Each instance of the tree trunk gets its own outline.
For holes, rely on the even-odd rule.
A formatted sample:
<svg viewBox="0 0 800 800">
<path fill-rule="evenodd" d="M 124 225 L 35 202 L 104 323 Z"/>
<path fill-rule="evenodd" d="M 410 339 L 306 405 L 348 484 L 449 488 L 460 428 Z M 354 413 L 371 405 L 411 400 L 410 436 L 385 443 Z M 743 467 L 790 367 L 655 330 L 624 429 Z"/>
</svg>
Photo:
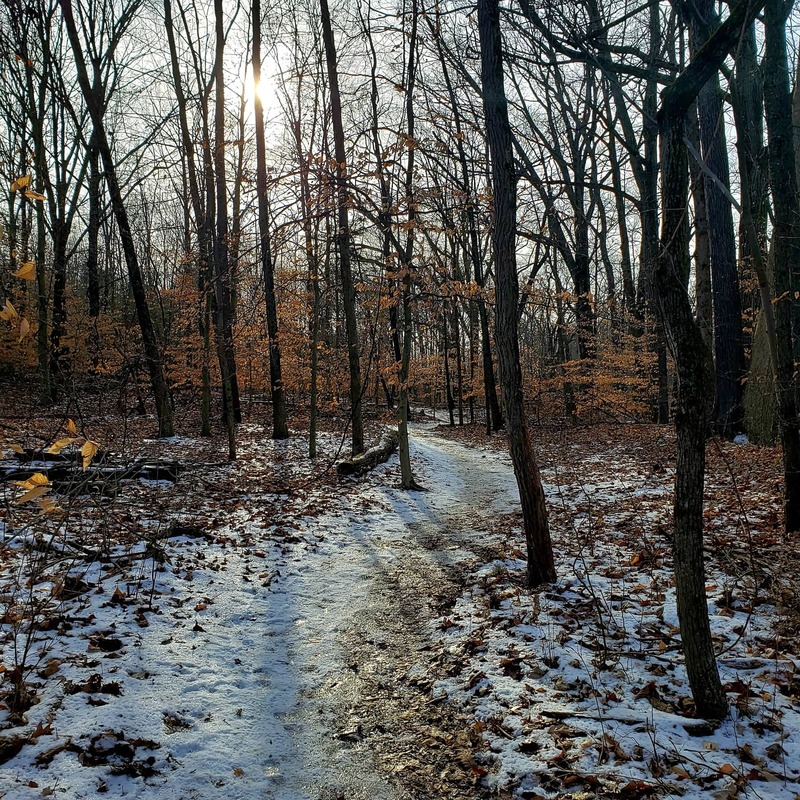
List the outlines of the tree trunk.
<svg viewBox="0 0 800 800">
<path fill-rule="evenodd" d="M 119 232 L 142 337 L 143 347 L 156 407 L 160 437 L 172 436 L 174 432 L 171 403 L 162 365 L 162 359 L 147 300 L 144 282 L 140 268 L 130 224 L 116 172 L 116 168 L 104 125 L 102 100 L 93 91 L 88 76 L 80 40 L 72 9 L 72 0 L 59 0 L 70 43 L 74 56 L 78 80 L 92 120 L 95 139 L 103 162 L 108 189 Z"/>
<path fill-rule="evenodd" d="M 222 0 L 214 0 L 215 28 L 215 116 L 214 165 L 216 196 L 216 236 L 214 242 L 214 286 L 216 339 L 223 389 L 223 410 L 228 437 L 228 456 L 231 461 L 236 460 L 236 423 L 235 368 L 232 363 L 233 342 L 230 321 L 231 312 L 230 303 L 227 200 L 225 155 L 224 80 L 223 62 L 225 42 Z"/>
<path fill-rule="evenodd" d="M 523 394 L 519 352 L 517 314 L 519 290 L 516 262 L 516 182 L 511 131 L 504 85 L 502 49 L 498 0 L 478 0 L 478 24 L 480 41 L 483 105 L 491 162 L 493 198 L 493 222 L 491 235 L 495 265 L 496 307 L 496 335 L 500 377 L 506 414 L 510 452 L 520 495 L 528 556 L 527 583 L 532 587 L 554 580 L 556 576 L 543 489 L 527 425 Z"/>
<path fill-rule="evenodd" d="M 352 456 L 364 451 L 364 442 L 362 408 L 362 388 L 356 310 L 355 288 L 352 273 L 350 248 L 349 195 L 347 184 L 347 160 L 342 115 L 335 44 L 327 0 L 320 0 L 322 29 L 329 86 L 334 144 L 334 155 L 336 163 L 337 211 L 338 225 L 337 240 L 347 341 L 350 378 L 350 390 L 352 437 Z"/>
<path fill-rule="evenodd" d="M 261 249 L 261 260 L 265 291 L 266 315 L 269 340 L 270 372 L 270 381 L 273 415 L 273 439 L 284 439 L 288 437 L 287 417 L 281 372 L 281 359 L 273 265 L 270 242 L 265 139 L 263 106 L 259 90 L 261 75 L 261 9 L 260 0 L 252 0 L 252 15 L 253 37 L 252 64 L 254 87 L 254 107 L 257 159 L 258 220 Z"/>
<path fill-rule="evenodd" d="M 764 98 L 768 135 L 768 153 L 774 214 L 773 227 L 772 262 L 775 291 L 774 303 L 776 347 L 774 367 L 784 466 L 784 522 L 786 533 L 800 530 L 800 436 L 796 409 L 792 324 L 796 304 L 795 293 L 800 287 L 798 276 L 800 257 L 798 216 L 800 209 L 796 192 L 796 169 L 793 138 L 791 101 L 786 42 L 786 8 L 780 0 L 767 0 L 765 7 L 765 41 Z"/>
<path fill-rule="evenodd" d="M 712 281 L 712 293 L 714 316 L 714 343 L 716 386 L 714 417 L 715 428 L 724 436 L 731 437 L 741 430 L 743 415 L 743 389 L 744 361 L 741 306 L 732 209 L 724 191 L 730 184 L 722 95 L 718 77 L 715 73 L 699 92 L 697 102 L 702 154 L 707 169 L 717 180 L 705 175 L 705 189 Z M 698 0 L 697 13 L 702 19 L 702 23 L 695 18 L 690 28 L 690 49 L 693 55 L 719 25 L 712 0 Z"/>
<path fill-rule="evenodd" d="M 712 360 L 695 321 L 687 289 L 690 271 L 688 213 L 688 162 L 685 141 L 685 119 L 689 108 L 702 88 L 717 71 L 745 25 L 759 12 L 758 2 L 750 5 L 744 0 L 731 9 L 728 19 L 718 28 L 675 81 L 664 91 L 658 117 L 661 148 L 663 217 L 660 255 L 656 263 L 654 285 L 658 308 L 668 335 L 677 370 L 677 406 L 675 420 L 678 444 L 674 505 L 674 553 L 677 602 L 688 677 L 698 715 L 719 720 L 727 715 L 727 700 L 719 678 L 708 616 L 703 558 L 703 508 L 705 445 L 712 408 Z"/>
</svg>

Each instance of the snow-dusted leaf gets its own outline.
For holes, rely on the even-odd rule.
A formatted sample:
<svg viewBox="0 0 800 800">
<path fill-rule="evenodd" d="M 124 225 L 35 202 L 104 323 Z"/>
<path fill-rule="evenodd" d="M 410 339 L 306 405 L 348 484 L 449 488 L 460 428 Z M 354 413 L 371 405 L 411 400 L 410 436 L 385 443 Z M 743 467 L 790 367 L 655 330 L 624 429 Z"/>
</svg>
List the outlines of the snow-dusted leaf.
<svg viewBox="0 0 800 800">
<path fill-rule="evenodd" d="M 76 441 L 74 437 L 66 437 L 55 441 L 47 450 L 48 454 L 56 455 L 60 454 L 63 449 Z"/>
</svg>

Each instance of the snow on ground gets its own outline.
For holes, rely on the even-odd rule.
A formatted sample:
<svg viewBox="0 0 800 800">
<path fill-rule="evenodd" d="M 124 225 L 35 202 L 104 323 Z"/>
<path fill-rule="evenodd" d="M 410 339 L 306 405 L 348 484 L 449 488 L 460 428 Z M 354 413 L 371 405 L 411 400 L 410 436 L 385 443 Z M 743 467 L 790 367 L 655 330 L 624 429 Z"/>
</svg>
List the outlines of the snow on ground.
<svg viewBox="0 0 800 800">
<path fill-rule="evenodd" d="M 567 459 L 571 468 L 544 471 L 560 555 L 558 583 L 533 596 L 523 589 L 514 480 L 507 457 L 493 449 L 464 446 L 420 424 L 414 427 L 413 456 L 417 477 L 430 491 L 406 493 L 396 488 L 396 463 L 349 484 L 350 493 L 310 478 L 300 492 L 302 439 L 277 444 L 254 435 L 241 449 L 246 483 L 235 497 L 206 496 L 231 467 L 218 467 L 215 476 L 188 474 L 178 484 L 146 488 L 149 509 L 118 500 L 111 514 L 85 508 L 69 536 L 57 536 L 66 545 L 83 524 L 86 544 L 103 535 L 102 525 L 126 525 L 136 514 L 139 534 L 114 545 L 106 560 L 72 564 L 70 584 L 51 557 L 25 597 L 8 594 L 15 562 L 10 548 L 3 559 L 4 627 L 3 665 L 10 671 L 31 629 L 21 612 L 34 609 L 39 629 L 32 632 L 29 678 L 40 699 L 25 712 L 26 724 L 3 732 L 0 795 L 9 798 L 107 796 L 162 799 L 399 800 L 411 796 L 377 769 L 369 731 L 345 724 L 359 700 L 359 679 L 348 649 L 362 608 L 378 605 L 385 613 L 411 600 L 380 577 L 425 566 L 466 571 L 463 592 L 419 633 L 432 644 L 413 667 L 414 681 L 430 675 L 428 704 L 448 702 L 462 711 L 483 743 L 476 775 L 486 774 L 474 797 L 645 797 L 649 795 L 794 798 L 800 793 L 797 701 L 792 695 L 795 661 L 774 646 L 771 609 L 746 581 L 711 570 L 708 583 L 715 634 L 724 651 L 720 664 L 734 712 L 721 728 L 696 727 L 678 651 L 677 620 L 663 520 L 671 476 L 667 467 L 643 474 L 641 460 L 629 451 Z M 506 541 L 505 551 L 490 562 L 475 556 Z M 284 483 L 263 466 L 263 458 L 278 463 Z M 171 443 L 177 454 L 195 445 L 182 437 Z M 329 438 L 323 448 L 331 455 L 339 443 Z M 166 517 L 185 525 L 169 532 Z M 19 556 L 22 537 L 9 547 Z"/>
<path fill-rule="evenodd" d="M 484 761 L 489 785 L 521 797 L 604 796 L 642 797 L 647 796 L 789 798 L 800 797 L 800 708 L 796 694 L 797 661 L 791 653 L 780 652 L 772 625 L 775 611 L 749 580 L 736 580 L 711 563 L 707 583 L 713 634 L 721 651 L 720 674 L 732 706 L 731 716 L 717 729 L 691 718 L 692 704 L 681 657 L 674 585 L 664 533 L 654 523 L 671 502 L 664 478 L 644 477 L 640 466 L 622 453 L 607 453 L 603 458 L 582 460 L 582 470 L 570 477 L 546 471 L 550 506 L 569 510 L 570 526 L 555 525 L 559 581 L 533 596 L 522 588 L 525 565 L 518 552 L 478 567 L 466 581 L 468 588 L 447 615 L 435 623 L 442 646 L 443 676 L 433 689 L 472 709 L 485 744 Z M 627 529 L 631 513 L 651 526 L 632 538 Z M 505 454 L 493 453 L 486 459 L 508 466 Z M 616 479 L 606 479 L 608 463 L 616 464 Z M 670 470 L 659 470 L 670 481 Z"/>
</svg>

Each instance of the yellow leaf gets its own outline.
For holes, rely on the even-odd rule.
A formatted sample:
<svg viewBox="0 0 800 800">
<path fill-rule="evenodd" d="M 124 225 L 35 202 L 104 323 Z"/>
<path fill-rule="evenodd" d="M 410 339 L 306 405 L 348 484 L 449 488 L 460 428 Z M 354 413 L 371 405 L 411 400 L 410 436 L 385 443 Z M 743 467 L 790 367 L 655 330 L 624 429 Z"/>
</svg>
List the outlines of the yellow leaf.
<svg viewBox="0 0 800 800">
<path fill-rule="evenodd" d="M 20 331 L 19 342 L 22 342 L 25 337 L 27 336 L 30 331 L 30 323 L 26 318 L 22 318 L 20 322 Z"/>
<path fill-rule="evenodd" d="M 26 492 L 14 502 L 18 505 L 30 502 L 41 497 L 49 491 L 49 486 L 38 486 Z"/>
<path fill-rule="evenodd" d="M 682 778 L 686 779 L 690 779 L 691 777 L 687 770 L 683 768 L 676 765 L 671 768 L 672 772 Z"/>
<path fill-rule="evenodd" d="M 36 281 L 36 267 L 35 262 L 31 261 L 24 262 L 16 272 L 12 273 L 13 276 L 24 280 L 32 281 Z"/>
<path fill-rule="evenodd" d="M 28 480 L 32 485 L 37 486 L 42 486 L 49 485 L 49 480 L 46 475 L 40 472 L 32 474 Z"/>
<path fill-rule="evenodd" d="M 83 457 L 83 469 L 85 470 L 91 462 L 100 447 L 96 444 L 88 439 L 81 448 L 80 452 Z"/>
<path fill-rule="evenodd" d="M 69 437 L 55 441 L 47 450 L 48 454 L 58 455 L 64 448 L 73 443 L 76 439 Z"/>
<path fill-rule="evenodd" d="M 736 773 L 736 768 L 729 763 L 725 763 L 718 768 L 719 773 L 726 775 L 731 775 Z"/>
<path fill-rule="evenodd" d="M 6 299 L 5 306 L 0 312 L 0 319 L 3 319 L 5 321 L 10 321 L 18 317 L 16 310 L 8 299 Z"/>
<path fill-rule="evenodd" d="M 26 175 L 18 178 L 11 183 L 11 191 L 14 192 L 27 187 L 31 184 L 31 176 Z"/>
<path fill-rule="evenodd" d="M 74 436 L 77 435 L 77 430 L 75 422 L 69 417 L 66 422 L 66 426 L 67 432 Z"/>
<path fill-rule="evenodd" d="M 27 190 L 23 193 L 25 197 L 32 200 L 43 201 L 45 200 L 45 196 L 37 191 L 31 190 Z"/>
<path fill-rule="evenodd" d="M 24 450 L 20 445 L 16 444 L 10 444 L 9 447 L 13 452 L 19 454 L 23 454 Z"/>
<path fill-rule="evenodd" d="M 49 496 L 46 496 L 39 499 L 38 504 L 42 512 L 47 513 L 54 511 L 58 509 L 58 507 L 53 498 Z"/>
</svg>

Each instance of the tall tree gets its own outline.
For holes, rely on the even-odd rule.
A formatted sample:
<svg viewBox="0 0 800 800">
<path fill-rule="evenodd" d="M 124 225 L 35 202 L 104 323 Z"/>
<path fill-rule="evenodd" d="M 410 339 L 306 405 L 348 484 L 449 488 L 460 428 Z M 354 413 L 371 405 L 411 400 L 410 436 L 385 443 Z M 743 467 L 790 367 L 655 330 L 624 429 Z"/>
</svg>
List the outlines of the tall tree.
<svg viewBox="0 0 800 800">
<path fill-rule="evenodd" d="M 104 98 L 98 97 L 89 79 L 80 38 L 72 7 L 72 0 L 58 0 L 74 57 L 78 81 L 93 124 L 93 133 L 103 164 L 107 186 L 122 245 L 135 305 L 158 418 L 158 432 L 161 437 L 173 436 L 174 432 L 171 402 L 163 370 L 162 356 L 149 308 L 146 291 L 122 190 L 118 180 L 116 166 L 104 122 Z M 134 0 L 127 8 L 128 13 L 138 7 L 138 1 Z"/>
<path fill-rule="evenodd" d="M 743 389 L 744 361 L 741 299 L 739 289 L 737 257 L 731 204 L 726 195 L 730 182 L 723 100 L 718 77 L 715 73 L 697 95 L 697 105 L 702 153 L 706 169 L 704 192 L 708 225 L 714 319 L 714 343 L 716 390 L 714 417 L 716 430 L 730 437 L 741 430 L 743 414 Z M 700 0 L 695 5 L 696 13 L 690 19 L 690 49 L 693 55 L 719 25 L 713 0 Z"/>
<path fill-rule="evenodd" d="M 800 531 L 800 438 L 796 402 L 796 370 L 792 344 L 800 332 L 796 327 L 797 302 L 796 293 L 800 286 L 800 248 L 797 237 L 800 233 L 800 205 L 798 201 L 789 73 L 786 43 L 786 22 L 789 9 L 779 0 L 766 0 L 765 9 L 764 103 L 767 123 L 769 171 L 773 205 L 772 269 L 775 291 L 774 306 L 776 343 L 773 356 L 784 470 L 784 525 L 787 532 Z"/>
<path fill-rule="evenodd" d="M 706 438 L 709 432 L 713 400 L 713 368 L 711 354 L 696 323 L 688 292 L 690 268 L 687 199 L 689 186 L 685 123 L 687 112 L 701 90 L 716 73 L 737 40 L 741 31 L 758 13 L 759 4 L 741 0 L 724 23 L 710 36 L 678 78 L 664 91 L 658 115 L 662 170 L 662 218 L 661 251 L 653 276 L 659 312 L 663 320 L 676 365 L 677 391 L 675 420 L 678 448 L 673 512 L 674 520 L 673 552 L 675 567 L 677 603 L 688 678 L 699 715 L 720 719 L 728 714 L 727 700 L 718 674 L 708 616 L 703 555 L 703 502 Z"/>
<path fill-rule="evenodd" d="M 500 380 L 507 420 L 507 432 L 514 471 L 520 495 L 527 549 L 527 574 L 529 586 L 534 587 L 555 579 L 556 575 L 543 489 L 528 429 L 523 393 L 519 351 L 517 312 L 519 301 L 519 288 L 516 259 L 516 180 L 511 129 L 504 83 L 502 45 L 498 0 L 478 0 L 478 25 L 480 41 L 483 104 L 491 161 L 493 209 L 491 238 L 495 263 L 496 305 L 496 333 Z"/>
<path fill-rule="evenodd" d="M 267 326 L 269 341 L 270 381 L 273 415 L 273 439 L 285 439 L 289 435 L 281 369 L 281 357 L 274 275 L 274 267 L 271 250 L 269 219 L 269 202 L 267 194 L 267 174 L 263 103 L 261 95 L 261 0 L 252 0 L 252 27 L 253 31 L 252 60 L 254 91 L 254 116 L 257 158 L 256 168 L 258 203 L 258 220 L 262 273 L 264 282 Z"/>
<path fill-rule="evenodd" d="M 214 275 L 217 347 L 222 379 L 225 422 L 228 436 L 228 456 L 231 461 L 236 459 L 236 430 L 238 397 L 232 335 L 232 319 L 229 249 L 225 149 L 225 101 L 224 64 L 225 32 L 222 0 L 214 0 L 215 34 L 215 94 L 214 139 L 214 172 L 216 192 L 216 236 L 214 242 Z"/>
<path fill-rule="evenodd" d="M 337 243 L 346 331 L 350 382 L 351 420 L 352 431 L 351 448 L 353 456 L 363 452 L 364 446 L 362 403 L 362 388 L 356 307 L 355 285 L 352 273 L 347 161 L 336 50 L 330 14 L 327 0 L 320 0 L 321 19 L 331 106 L 331 123 L 333 128 L 338 228 L 336 238 Z"/>
</svg>

